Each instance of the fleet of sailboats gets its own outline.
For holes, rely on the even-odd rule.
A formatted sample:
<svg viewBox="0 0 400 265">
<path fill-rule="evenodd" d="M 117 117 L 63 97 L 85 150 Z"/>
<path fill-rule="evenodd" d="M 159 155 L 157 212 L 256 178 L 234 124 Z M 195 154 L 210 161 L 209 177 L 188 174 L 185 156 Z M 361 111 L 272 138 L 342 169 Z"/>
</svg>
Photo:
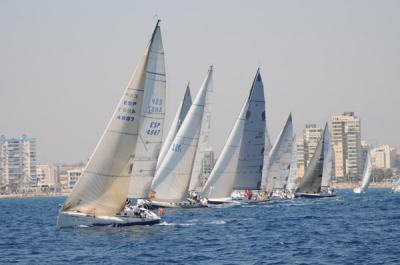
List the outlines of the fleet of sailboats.
<svg viewBox="0 0 400 265">
<path fill-rule="evenodd" d="M 318 198 L 336 196 L 335 191 L 330 188 L 332 176 L 332 152 L 328 126 L 326 125 L 309 165 L 299 183 L 296 176 L 297 168 L 297 147 L 291 112 L 273 146 L 270 141 L 267 128 L 264 88 L 259 68 L 257 71 L 248 96 L 242 107 L 223 149 L 205 184 L 202 178 L 204 154 L 209 145 L 209 137 L 211 130 L 211 102 L 213 90 L 213 66 L 210 67 L 202 85 L 193 101 L 188 84 L 168 133 L 163 143 L 166 96 L 166 76 L 163 44 L 158 20 L 149 42 L 109 122 L 85 167 L 81 177 L 59 212 L 58 227 L 149 225 L 159 223 L 160 217 L 146 207 L 176 207 L 185 208 L 202 207 L 212 204 L 247 202 L 261 202 L 276 198 L 283 199 L 292 199 L 296 197 Z M 355 194 L 365 192 L 371 180 L 371 159 L 368 153 L 361 186 L 354 189 Z M 132 205 L 136 199 L 137 205 Z"/>
</svg>

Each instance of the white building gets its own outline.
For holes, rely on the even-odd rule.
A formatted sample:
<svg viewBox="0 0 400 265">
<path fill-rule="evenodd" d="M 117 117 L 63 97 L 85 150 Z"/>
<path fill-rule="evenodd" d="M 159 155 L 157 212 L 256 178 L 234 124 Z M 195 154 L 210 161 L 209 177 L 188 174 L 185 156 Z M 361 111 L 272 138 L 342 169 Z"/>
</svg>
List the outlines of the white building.
<svg viewBox="0 0 400 265">
<path fill-rule="evenodd" d="M 202 162 L 202 171 L 201 178 L 200 182 L 202 187 L 206 182 L 211 173 L 212 170 L 214 166 L 214 153 L 212 149 L 208 147 L 204 150 L 204 154 Z"/>
<path fill-rule="evenodd" d="M 37 165 L 37 172 L 38 186 L 41 190 L 52 191 L 56 191 L 57 187 L 57 167 L 52 165 Z"/>
<path fill-rule="evenodd" d="M 72 169 L 74 170 L 69 170 L 67 171 L 68 183 L 68 188 L 71 189 L 74 187 L 74 186 L 78 181 L 81 175 L 82 171 L 82 169 Z"/>
<path fill-rule="evenodd" d="M 36 138 L 29 138 L 25 135 L 19 138 L 6 138 L 3 134 L 0 138 L 0 149 L 1 173 L 0 180 L 2 192 L 13 193 L 17 193 L 35 191 L 37 186 L 36 163 Z"/>
<path fill-rule="evenodd" d="M 363 167 L 362 155 L 361 138 L 361 122 L 359 118 L 353 114 L 355 112 L 345 112 L 344 114 L 332 116 L 331 121 L 331 141 L 334 153 L 335 176 L 339 179 L 345 180 L 347 178 L 358 178 L 362 175 Z"/>
<path fill-rule="evenodd" d="M 384 168 L 386 169 L 393 168 L 395 165 L 396 156 L 395 149 L 390 147 L 389 145 L 383 145 L 378 147 L 371 150 L 371 156 L 372 164 L 374 168 Z"/>
</svg>

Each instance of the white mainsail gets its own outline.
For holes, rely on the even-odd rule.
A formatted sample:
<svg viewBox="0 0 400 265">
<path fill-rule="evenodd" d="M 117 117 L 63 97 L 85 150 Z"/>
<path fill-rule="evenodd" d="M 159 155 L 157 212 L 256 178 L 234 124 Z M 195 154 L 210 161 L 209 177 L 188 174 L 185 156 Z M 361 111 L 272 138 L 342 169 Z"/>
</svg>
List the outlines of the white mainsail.
<svg viewBox="0 0 400 265">
<path fill-rule="evenodd" d="M 270 194 L 274 190 L 285 190 L 288 182 L 289 174 L 290 170 L 290 166 L 292 158 L 293 134 L 292 115 L 290 114 L 269 155 L 269 162 L 267 167 L 267 171 L 265 183 L 265 191 Z"/>
<path fill-rule="evenodd" d="M 330 139 L 330 134 L 327 125 L 323 135 L 324 141 L 324 154 L 323 171 L 321 184 L 321 188 L 329 188 L 332 177 L 333 160 L 332 149 Z"/>
<path fill-rule="evenodd" d="M 296 135 L 294 135 L 292 141 L 293 141 L 292 148 L 292 156 L 290 165 L 290 169 L 288 182 L 287 187 L 288 190 L 293 191 L 297 188 L 297 182 L 296 184 L 297 176 L 297 152 Z"/>
<path fill-rule="evenodd" d="M 85 213 L 96 215 L 111 215 L 117 213 L 123 208 L 125 200 L 127 196 L 130 179 L 130 164 L 133 160 L 135 147 L 137 142 L 144 90 L 148 88 L 151 83 L 160 78 L 155 74 L 154 69 L 155 61 L 159 61 L 158 57 L 163 55 L 159 23 L 158 21 L 150 41 L 136 69 L 105 130 L 87 164 L 80 179 L 74 188 L 63 207 L 62 211 L 79 211 Z"/>
<path fill-rule="evenodd" d="M 128 198 L 146 198 L 149 192 L 151 183 L 155 173 L 157 161 L 161 147 L 165 115 L 166 81 L 164 53 L 161 34 L 155 34 L 152 46 L 149 53 L 146 74 L 146 81 L 144 85 L 144 92 L 142 104 L 142 111 L 140 112 L 139 131 L 137 143 L 132 168 L 131 179 L 128 194 Z"/>
<path fill-rule="evenodd" d="M 371 158 L 369 150 L 367 156 L 366 160 L 366 164 L 365 164 L 363 177 L 361 185 L 359 188 L 359 192 L 365 192 L 368 188 L 370 181 L 371 183 L 372 177 L 372 163 Z"/>
<path fill-rule="evenodd" d="M 198 143 L 201 123 L 202 123 L 203 113 L 208 91 L 212 90 L 212 75 L 213 71 L 211 66 L 208 74 L 202 86 L 195 99 L 166 155 L 156 173 L 151 186 L 151 199 L 155 201 L 170 202 L 180 202 L 185 199 L 185 195 L 188 189 L 194 158 Z"/>
<path fill-rule="evenodd" d="M 200 184 L 199 182 L 202 172 L 203 166 L 204 152 L 209 144 L 209 137 L 211 125 L 211 100 L 213 89 L 211 85 L 207 92 L 206 101 L 205 101 L 203 117 L 201 122 L 199 138 L 192 170 L 189 186 L 189 191 L 195 190 Z"/>
<path fill-rule="evenodd" d="M 260 185 L 263 156 L 265 124 L 265 119 L 264 98 L 262 81 L 259 70 L 258 70 L 248 98 L 244 104 L 226 143 L 211 173 L 209 178 L 203 188 L 202 195 L 208 198 L 226 198 L 230 196 L 235 186 L 235 180 L 239 178 L 238 183 L 243 184 L 245 189 L 254 187 Z M 243 148 L 244 145 L 247 145 L 253 149 L 248 154 L 244 154 L 243 150 L 247 151 L 249 148 Z M 245 181 L 240 181 L 240 178 L 245 178 Z M 251 179 L 246 177 L 251 175 Z"/>
<path fill-rule="evenodd" d="M 183 100 L 181 101 L 180 106 L 172 123 L 170 129 L 166 138 L 162 146 L 157 163 L 157 167 L 158 169 L 160 165 L 168 151 L 176 135 L 192 104 L 192 100 L 190 90 L 189 83 L 186 88 L 186 89 Z"/>
</svg>

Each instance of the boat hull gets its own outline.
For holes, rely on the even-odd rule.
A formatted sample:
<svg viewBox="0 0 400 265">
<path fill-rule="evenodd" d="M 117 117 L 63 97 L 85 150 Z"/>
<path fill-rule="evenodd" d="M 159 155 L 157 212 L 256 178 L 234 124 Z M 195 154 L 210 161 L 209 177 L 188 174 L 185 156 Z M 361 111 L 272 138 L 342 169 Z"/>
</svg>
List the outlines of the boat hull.
<svg viewBox="0 0 400 265">
<path fill-rule="evenodd" d="M 150 208 L 158 209 L 159 208 L 203 208 L 208 206 L 206 205 L 204 205 L 198 202 L 193 202 L 185 201 L 176 203 L 172 202 L 151 201 L 150 201 L 147 203 Z"/>
<path fill-rule="evenodd" d="M 355 188 L 354 187 L 353 192 L 357 194 L 364 193 L 364 191 L 362 191 L 360 187 L 356 187 L 358 188 Z"/>
<path fill-rule="evenodd" d="M 208 203 L 209 204 L 213 205 L 224 204 L 239 204 L 240 202 L 239 200 L 235 200 L 231 198 L 215 198 L 213 199 L 207 199 Z"/>
<path fill-rule="evenodd" d="M 146 212 L 146 216 L 142 218 L 143 217 L 129 216 L 121 216 L 117 215 L 113 216 L 91 216 L 83 213 L 77 212 L 71 212 L 67 211 L 65 212 L 60 212 L 57 221 L 57 226 L 60 228 L 76 228 L 81 227 L 104 226 L 120 227 L 124 226 L 145 225 L 152 225 L 160 223 L 160 217 L 150 211 Z"/>
<path fill-rule="evenodd" d="M 335 197 L 336 195 L 336 193 L 326 194 L 316 194 L 300 193 L 295 193 L 295 197 L 298 198 L 320 198 L 331 197 Z"/>
</svg>

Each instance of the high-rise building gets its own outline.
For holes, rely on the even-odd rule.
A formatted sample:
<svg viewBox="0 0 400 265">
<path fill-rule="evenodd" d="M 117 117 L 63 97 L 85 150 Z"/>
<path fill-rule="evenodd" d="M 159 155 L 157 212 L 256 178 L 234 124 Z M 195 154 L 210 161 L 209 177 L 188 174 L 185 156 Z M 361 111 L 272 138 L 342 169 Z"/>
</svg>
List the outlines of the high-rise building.
<svg viewBox="0 0 400 265">
<path fill-rule="evenodd" d="M 375 168 L 384 168 L 386 169 L 393 168 L 395 165 L 396 156 L 395 149 L 390 147 L 389 145 L 383 145 L 378 147 L 371 150 L 371 154 L 372 166 Z"/>
<path fill-rule="evenodd" d="M 363 166 L 362 159 L 361 136 L 361 123 L 359 118 L 353 114 L 355 112 L 346 112 L 341 115 L 332 116 L 331 121 L 331 141 L 334 152 L 335 175 L 338 180 L 348 180 L 354 178 L 358 179 L 361 175 Z"/>
<path fill-rule="evenodd" d="M 1 150 L 0 154 L 1 168 L 1 174 L 0 181 L 3 192 L 13 193 L 34 191 L 37 186 L 36 163 L 36 139 L 27 137 L 25 134 L 21 138 L 7 138 L 4 136 L 0 136 L 0 146 Z"/>
<path fill-rule="evenodd" d="M 214 166 L 214 154 L 213 150 L 209 147 L 208 147 L 204 150 L 204 154 L 202 162 L 202 170 L 200 180 L 200 185 L 203 187 L 211 173 L 212 170 Z"/>
<path fill-rule="evenodd" d="M 316 148 L 321 137 L 323 132 L 322 128 L 318 127 L 314 124 L 307 124 L 303 132 L 303 137 L 297 140 L 297 150 L 298 154 L 297 165 L 297 176 L 302 177 L 315 152 Z"/>
</svg>

